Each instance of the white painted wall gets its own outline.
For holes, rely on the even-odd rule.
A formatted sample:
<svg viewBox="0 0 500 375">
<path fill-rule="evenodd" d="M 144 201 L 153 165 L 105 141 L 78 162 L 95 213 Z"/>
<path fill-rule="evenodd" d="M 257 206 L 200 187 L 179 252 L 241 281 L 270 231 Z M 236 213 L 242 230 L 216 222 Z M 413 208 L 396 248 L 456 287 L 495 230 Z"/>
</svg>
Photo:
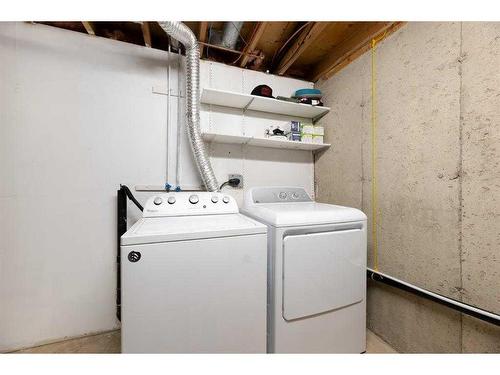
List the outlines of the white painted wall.
<svg viewBox="0 0 500 375">
<path fill-rule="evenodd" d="M 244 192 L 248 187 L 266 185 L 297 185 L 305 187 L 310 194 L 314 194 L 314 174 L 313 157 L 311 152 L 255 147 L 244 145 L 235 145 L 212 143 L 208 146 L 217 180 L 221 183 L 227 180 L 229 173 L 241 173 L 244 177 L 244 189 L 233 189 L 229 187 L 225 189 L 235 197 L 240 205 L 243 201 Z M 213 88 L 243 93 L 250 93 L 254 87 L 260 84 L 266 84 L 273 88 L 273 96 L 290 96 L 298 89 L 306 87 L 313 88 L 313 83 L 229 66 L 214 62 L 202 61 L 200 69 L 200 88 Z M 291 120 L 301 120 L 293 117 L 250 111 L 224 107 L 201 104 L 201 131 L 231 135 L 245 135 L 264 137 L 264 133 L 270 126 L 285 125 Z M 184 120 L 181 116 L 181 155 L 179 183 L 184 188 L 202 189 L 202 183 L 191 156 L 190 147 L 184 126 Z M 177 95 L 178 83 L 175 70 L 171 77 L 171 113 L 169 146 L 172 151 L 169 155 L 169 171 L 168 182 L 172 185 L 176 185 L 176 153 L 172 150 L 177 147 L 177 112 L 178 108 Z M 181 76 L 181 108 L 184 108 L 184 76 Z M 167 86 L 161 82 L 157 86 L 163 94 L 168 92 Z M 179 66 L 178 56 L 171 56 L 172 67 Z M 181 73 L 185 70 L 182 57 L 181 62 Z"/>
<path fill-rule="evenodd" d="M 310 194 L 314 194 L 314 171 L 313 156 L 311 152 L 246 146 L 247 145 L 231 145 L 212 143 L 209 148 L 216 176 L 220 182 L 226 181 L 229 173 L 241 173 L 244 177 L 244 189 L 226 189 L 236 198 L 239 203 L 243 203 L 243 193 L 248 187 L 267 185 L 296 185 L 305 187 Z M 250 93 L 254 87 L 260 84 L 266 84 L 273 88 L 273 96 L 290 96 L 298 89 L 306 87 L 313 87 L 312 83 L 228 66 L 216 63 L 202 62 L 201 87 L 208 87 L 245 93 Z M 243 115 L 243 110 L 207 105 L 202 105 L 201 126 L 203 130 L 215 133 L 234 135 L 248 135 L 258 137 L 264 137 L 265 130 L 271 126 L 284 125 L 291 120 L 298 120 L 296 118 L 252 111 L 247 111 Z"/>
<path fill-rule="evenodd" d="M 167 179 L 175 183 L 175 149 L 177 137 L 177 61 L 171 56 L 171 99 L 169 107 L 166 95 L 153 94 L 152 87 L 166 86 L 168 53 L 161 51 L 44 26 L 21 23 L 0 23 L 0 220 L 0 352 L 53 340 L 116 328 L 119 324 L 115 317 L 116 190 L 121 182 L 130 185 L 163 185 Z M 230 172 L 244 173 L 246 185 L 289 184 L 305 186 L 312 193 L 313 161 L 311 152 L 259 148 L 237 145 L 211 145 L 210 152 L 217 177 L 222 182 Z M 296 88 L 313 86 L 309 83 L 230 68 L 220 64 L 204 62 L 202 66 L 202 85 L 250 93 L 255 84 L 266 83 L 273 87 L 276 95 L 288 95 Z M 284 117 L 268 117 L 257 114 L 230 113 L 216 108 L 203 108 L 202 128 L 234 127 L 244 131 L 262 131 L 267 124 L 286 121 Z M 192 162 L 189 145 L 183 130 L 181 156 L 181 186 L 200 184 Z M 167 110 L 170 106 L 169 151 L 169 172 L 167 177 Z M 131 204 L 128 217 L 132 222 L 140 215 Z M 136 193 L 143 202 L 149 193 Z M 242 190 L 234 194 L 241 203 Z"/>
</svg>

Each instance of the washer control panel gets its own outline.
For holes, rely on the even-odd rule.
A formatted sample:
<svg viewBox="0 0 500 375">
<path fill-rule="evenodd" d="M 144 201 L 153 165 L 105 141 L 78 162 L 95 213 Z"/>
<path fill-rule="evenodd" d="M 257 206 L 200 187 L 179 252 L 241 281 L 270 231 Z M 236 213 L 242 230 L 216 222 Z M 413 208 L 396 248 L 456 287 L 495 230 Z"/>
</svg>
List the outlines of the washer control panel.
<svg viewBox="0 0 500 375">
<path fill-rule="evenodd" d="M 149 198 L 144 207 L 143 217 L 183 216 L 195 215 L 228 214 L 239 212 L 237 204 L 233 197 L 229 195 L 217 192 L 172 192 L 170 193 L 160 193 Z"/>
<path fill-rule="evenodd" d="M 304 189 L 300 187 L 257 187 L 249 190 L 246 197 L 247 201 L 255 204 L 262 203 L 284 203 L 307 202 L 312 202 L 312 199 Z"/>
</svg>

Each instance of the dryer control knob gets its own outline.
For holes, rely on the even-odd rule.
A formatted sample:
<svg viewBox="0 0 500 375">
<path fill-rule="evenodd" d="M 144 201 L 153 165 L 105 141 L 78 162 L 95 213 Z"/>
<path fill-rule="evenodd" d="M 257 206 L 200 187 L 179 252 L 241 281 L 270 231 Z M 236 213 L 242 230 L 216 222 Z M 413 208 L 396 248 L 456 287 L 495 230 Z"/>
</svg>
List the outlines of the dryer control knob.
<svg viewBox="0 0 500 375">
<path fill-rule="evenodd" d="M 155 205 L 161 205 L 163 201 L 161 197 L 156 197 L 153 202 L 154 202 Z"/>
<path fill-rule="evenodd" d="M 228 196 L 224 196 L 223 198 L 223 202 L 227 204 L 228 202 L 229 204 L 230 198 Z"/>
<path fill-rule="evenodd" d="M 280 192 L 279 194 L 279 198 L 282 199 L 286 199 L 287 197 L 287 193 L 285 192 Z"/>
<path fill-rule="evenodd" d="M 211 197 L 211 201 L 214 203 L 217 203 L 219 199 L 218 200 L 218 196 L 215 196 L 215 195 Z"/>
<path fill-rule="evenodd" d="M 174 204 L 176 202 L 176 198 L 174 196 L 170 196 L 167 201 L 169 204 Z"/>
<path fill-rule="evenodd" d="M 192 195 L 189 197 L 189 201 L 191 204 L 195 204 L 199 202 L 199 197 L 196 195 Z"/>
</svg>

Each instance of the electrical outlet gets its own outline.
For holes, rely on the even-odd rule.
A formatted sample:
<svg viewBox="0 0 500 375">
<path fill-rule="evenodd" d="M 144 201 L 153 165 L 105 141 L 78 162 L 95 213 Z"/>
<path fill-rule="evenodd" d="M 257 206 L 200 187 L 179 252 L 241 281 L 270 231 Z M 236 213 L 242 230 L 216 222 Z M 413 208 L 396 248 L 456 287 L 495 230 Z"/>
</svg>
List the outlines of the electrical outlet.
<svg viewBox="0 0 500 375">
<path fill-rule="evenodd" d="M 236 188 L 240 189 L 243 188 L 243 175 L 239 174 L 229 174 L 227 179 L 238 178 L 240 181 L 239 185 L 234 188 Z"/>
</svg>

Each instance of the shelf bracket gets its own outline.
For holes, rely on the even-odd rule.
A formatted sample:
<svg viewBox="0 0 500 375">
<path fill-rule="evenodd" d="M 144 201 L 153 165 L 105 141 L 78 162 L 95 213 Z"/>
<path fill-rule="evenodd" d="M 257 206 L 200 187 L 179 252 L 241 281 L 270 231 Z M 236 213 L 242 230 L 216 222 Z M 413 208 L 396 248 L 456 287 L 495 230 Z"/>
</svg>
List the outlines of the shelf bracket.
<svg viewBox="0 0 500 375">
<path fill-rule="evenodd" d="M 329 112 L 325 112 L 317 116 L 312 119 L 313 124 L 314 124 L 327 114 Z"/>
<path fill-rule="evenodd" d="M 248 103 L 247 103 L 243 109 L 243 114 L 245 114 L 249 106 L 251 105 L 254 100 L 253 96 Z"/>
</svg>

